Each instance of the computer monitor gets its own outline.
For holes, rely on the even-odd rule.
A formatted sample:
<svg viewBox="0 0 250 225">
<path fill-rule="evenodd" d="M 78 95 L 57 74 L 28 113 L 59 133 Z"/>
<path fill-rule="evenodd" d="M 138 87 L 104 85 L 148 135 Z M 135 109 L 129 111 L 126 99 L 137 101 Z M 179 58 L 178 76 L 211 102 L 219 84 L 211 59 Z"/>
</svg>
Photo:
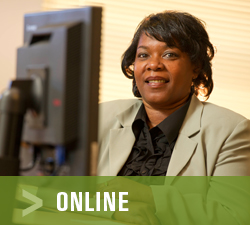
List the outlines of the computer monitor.
<svg viewBox="0 0 250 225">
<path fill-rule="evenodd" d="M 32 13 L 24 15 L 24 45 L 18 49 L 17 58 L 17 79 L 12 83 L 12 88 L 17 88 L 25 79 L 32 82 L 26 86 L 22 84 L 22 89 L 31 89 L 23 96 L 33 103 L 24 117 L 22 133 L 22 140 L 33 145 L 40 146 L 52 146 L 66 149 L 67 160 L 70 165 L 70 170 L 69 175 L 91 175 L 90 168 L 90 158 L 91 150 L 96 151 L 98 127 L 98 107 L 99 85 L 100 48 L 101 34 L 101 19 L 102 9 L 99 7 L 87 7 L 60 11 Z"/>
</svg>

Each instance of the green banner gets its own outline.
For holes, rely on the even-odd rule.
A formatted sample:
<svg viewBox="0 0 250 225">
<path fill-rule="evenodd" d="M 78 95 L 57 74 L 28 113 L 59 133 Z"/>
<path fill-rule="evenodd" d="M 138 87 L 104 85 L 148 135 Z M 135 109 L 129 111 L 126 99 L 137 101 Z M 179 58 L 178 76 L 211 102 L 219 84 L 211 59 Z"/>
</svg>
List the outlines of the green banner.
<svg viewBox="0 0 250 225">
<path fill-rule="evenodd" d="M 84 224 L 88 225 L 109 224 L 111 225 L 132 224 L 201 225 L 250 225 L 250 177 L 26 177 L 22 177 L 0 177 L 1 186 L 0 187 L 0 224 L 7 225 L 11 224 L 50 225 L 79 225 Z"/>
</svg>

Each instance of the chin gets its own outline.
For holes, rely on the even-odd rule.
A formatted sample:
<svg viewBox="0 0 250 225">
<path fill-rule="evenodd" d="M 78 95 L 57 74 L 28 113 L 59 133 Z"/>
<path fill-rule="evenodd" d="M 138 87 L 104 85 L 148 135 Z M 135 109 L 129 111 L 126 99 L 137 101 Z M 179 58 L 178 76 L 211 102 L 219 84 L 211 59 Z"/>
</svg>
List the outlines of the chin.
<svg viewBox="0 0 250 225">
<path fill-rule="evenodd" d="M 155 106 L 153 105 L 157 106 L 161 106 L 168 105 L 168 101 L 165 100 L 167 99 L 161 99 L 163 100 L 155 98 L 153 99 L 149 99 L 145 100 L 143 99 L 144 104 L 145 102 L 149 105 Z"/>
</svg>

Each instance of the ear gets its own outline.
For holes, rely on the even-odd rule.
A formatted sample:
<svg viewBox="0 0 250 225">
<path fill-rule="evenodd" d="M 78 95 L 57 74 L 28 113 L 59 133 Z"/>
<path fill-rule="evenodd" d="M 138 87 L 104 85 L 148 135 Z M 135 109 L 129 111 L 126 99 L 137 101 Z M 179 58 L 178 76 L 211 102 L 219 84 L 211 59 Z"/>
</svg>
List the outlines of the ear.
<svg viewBox="0 0 250 225">
<path fill-rule="evenodd" d="M 192 80 L 193 78 L 193 80 L 197 78 L 199 74 L 201 69 L 200 66 L 196 66 L 198 65 L 194 66 Z"/>
<path fill-rule="evenodd" d="M 198 77 L 198 73 L 193 73 L 192 80 L 194 80 Z"/>
</svg>

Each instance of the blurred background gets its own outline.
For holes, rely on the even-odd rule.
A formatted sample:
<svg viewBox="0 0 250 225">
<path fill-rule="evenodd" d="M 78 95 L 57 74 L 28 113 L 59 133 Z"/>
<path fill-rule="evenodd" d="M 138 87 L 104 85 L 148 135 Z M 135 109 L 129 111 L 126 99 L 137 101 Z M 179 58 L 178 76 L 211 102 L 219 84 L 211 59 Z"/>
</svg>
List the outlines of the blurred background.
<svg viewBox="0 0 250 225">
<path fill-rule="evenodd" d="M 99 100 L 101 102 L 121 98 L 133 98 L 132 91 L 132 81 L 126 78 L 121 71 L 120 66 L 121 56 L 130 43 L 138 23 L 146 16 L 152 13 L 159 12 L 166 10 L 177 10 L 189 12 L 206 22 L 206 27 L 212 42 L 216 48 L 217 52 L 213 61 L 213 69 L 214 89 L 208 101 L 230 109 L 239 113 L 250 119 L 250 1 L 242 0 L 208 0 L 204 1 L 198 0 L 94 0 L 90 1 L 80 0 L 0 0 L 0 89 L 1 93 L 7 87 L 10 80 L 15 78 L 16 74 L 16 49 L 23 45 L 23 16 L 25 13 L 83 7 L 89 5 L 103 6 L 102 42 L 101 45 L 101 62 Z"/>
</svg>

